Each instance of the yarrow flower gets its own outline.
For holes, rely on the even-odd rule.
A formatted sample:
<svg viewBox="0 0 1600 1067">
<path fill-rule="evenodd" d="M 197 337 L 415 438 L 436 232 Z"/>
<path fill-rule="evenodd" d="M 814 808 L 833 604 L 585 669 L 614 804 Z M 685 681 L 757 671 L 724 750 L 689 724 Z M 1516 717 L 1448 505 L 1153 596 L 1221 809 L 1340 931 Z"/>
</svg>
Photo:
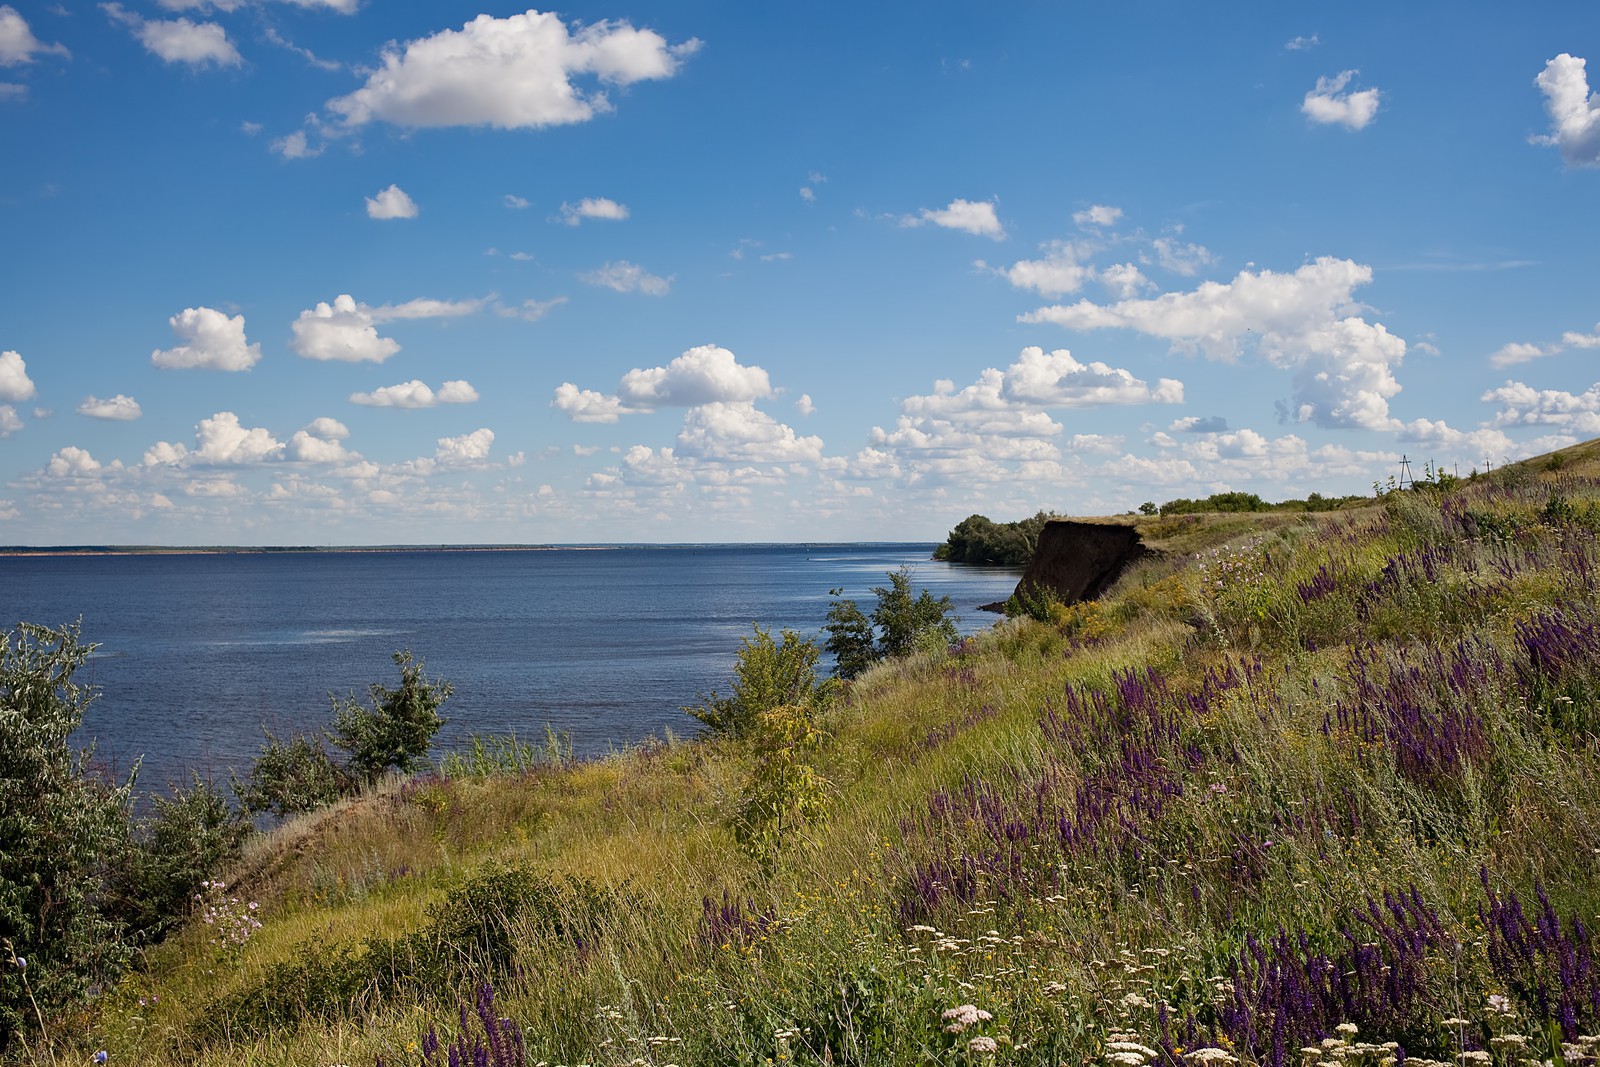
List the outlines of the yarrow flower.
<svg viewBox="0 0 1600 1067">
<path fill-rule="evenodd" d="M 944 1011 L 940 1017 L 948 1024 L 943 1028 L 948 1033 L 959 1034 L 967 1028 L 980 1022 L 986 1022 L 993 1018 L 992 1014 L 971 1004 L 966 1004 Z"/>
<path fill-rule="evenodd" d="M 998 1047 L 996 1039 L 985 1036 L 978 1036 L 971 1039 L 968 1044 L 969 1051 L 975 1053 L 986 1053 L 991 1054 L 996 1052 Z"/>
</svg>

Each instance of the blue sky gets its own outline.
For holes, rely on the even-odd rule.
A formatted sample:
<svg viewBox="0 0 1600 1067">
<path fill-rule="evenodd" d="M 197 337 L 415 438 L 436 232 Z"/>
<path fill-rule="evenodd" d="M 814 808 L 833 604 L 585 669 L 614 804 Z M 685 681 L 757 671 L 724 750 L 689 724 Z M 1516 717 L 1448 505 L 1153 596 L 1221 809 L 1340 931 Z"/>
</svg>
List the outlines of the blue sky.
<svg viewBox="0 0 1600 1067">
<path fill-rule="evenodd" d="M 1600 11 L 1592 3 L 1253 5 L 583 3 L 557 9 L 362 0 L 144 0 L 70 5 L 9 0 L 0 19 L 0 543 L 303 544 L 937 539 L 967 514 L 1108 513 L 1229 488 L 1282 497 L 1367 491 L 1406 456 L 1468 471 L 1600 435 L 1600 65 Z"/>
</svg>

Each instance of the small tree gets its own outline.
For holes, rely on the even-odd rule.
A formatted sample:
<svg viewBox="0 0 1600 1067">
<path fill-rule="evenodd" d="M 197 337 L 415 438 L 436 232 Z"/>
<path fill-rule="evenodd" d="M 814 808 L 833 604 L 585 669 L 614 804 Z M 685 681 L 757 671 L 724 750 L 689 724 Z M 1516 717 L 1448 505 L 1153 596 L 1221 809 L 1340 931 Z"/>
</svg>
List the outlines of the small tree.
<svg viewBox="0 0 1600 1067">
<path fill-rule="evenodd" d="M 829 680 L 819 683 L 814 670 L 822 652 L 813 641 L 802 639 L 794 630 L 781 630 L 781 644 L 773 639 L 769 631 L 755 624 L 753 637 L 743 638 L 736 660 L 731 696 L 722 697 L 714 690 L 696 706 L 682 709 L 717 733 L 740 738 L 749 736 L 762 712 L 785 705 L 812 705 L 824 702 L 832 692 Z"/>
<path fill-rule="evenodd" d="M 814 708 L 801 705 L 782 705 L 760 712 L 753 727 L 753 763 L 742 784 L 737 810 L 730 824 L 739 846 L 769 874 L 774 870 L 780 852 L 804 828 L 824 821 L 828 782 L 812 765 L 822 746 L 823 734 L 816 722 Z"/>
<path fill-rule="evenodd" d="M 104 911 L 108 859 L 120 851 L 126 838 L 128 804 L 133 780 L 116 787 L 88 773 L 89 751 L 70 749 L 68 741 L 95 694 L 73 680 L 94 646 L 81 644 L 77 624 L 56 629 L 23 622 L 16 630 L 0 634 L 0 947 L 6 950 L 0 961 L 0 1057 L 35 1016 L 28 990 L 46 1012 L 61 1009 L 93 983 L 111 980 L 129 956 L 116 924 Z M 28 961 L 24 975 L 17 959 Z"/>
<path fill-rule="evenodd" d="M 949 596 L 936 598 L 926 589 L 914 598 L 911 592 L 911 572 L 903 566 L 889 575 L 890 585 L 871 588 L 878 601 L 870 616 L 863 614 L 855 601 L 842 597 L 840 588 L 829 591 L 834 598 L 823 629 L 828 635 L 824 648 L 835 656 L 835 674 L 842 679 L 854 679 L 879 660 L 907 655 L 930 642 L 951 643 L 960 636 L 951 613 L 953 607 Z"/>
<path fill-rule="evenodd" d="M 454 690 L 448 682 L 431 682 L 426 677 L 422 661 L 414 662 L 410 651 L 397 651 L 392 656 L 402 675 L 399 689 L 389 689 L 375 682 L 369 688 L 370 708 L 362 705 L 353 695 L 344 699 L 332 697 L 334 718 L 332 742 L 349 753 L 348 769 L 352 776 L 369 786 L 390 767 L 409 774 L 424 765 L 432 740 L 445 721 L 437 711 Z"/>
</svg>

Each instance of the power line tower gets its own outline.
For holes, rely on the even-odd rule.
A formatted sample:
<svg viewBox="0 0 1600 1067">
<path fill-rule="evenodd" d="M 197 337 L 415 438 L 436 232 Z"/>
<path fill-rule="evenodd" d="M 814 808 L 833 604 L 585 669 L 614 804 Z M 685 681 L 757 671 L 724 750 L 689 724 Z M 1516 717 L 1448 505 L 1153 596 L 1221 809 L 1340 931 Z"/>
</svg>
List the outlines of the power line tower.
<svg viewBox="0 0 1600 1067">
<path fill-rule="evenodd" d="M 1415 486 L 1415 481 L 1411 471 L 1408 457 L 1403 454 L 1400 463 L 1400 473 L 1396 484 L 1399 489 L 1403 489 Z"/>
</svg>

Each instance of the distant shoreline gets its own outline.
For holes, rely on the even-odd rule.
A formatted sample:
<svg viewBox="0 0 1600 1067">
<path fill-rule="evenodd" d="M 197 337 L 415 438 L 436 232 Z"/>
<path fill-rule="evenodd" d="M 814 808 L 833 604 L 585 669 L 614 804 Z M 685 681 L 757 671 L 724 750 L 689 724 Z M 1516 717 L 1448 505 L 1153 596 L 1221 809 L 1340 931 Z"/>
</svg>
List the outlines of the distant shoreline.
<svg viewBox="0 0 1600 1067">
<path fill-rule="evenodd" d="M 918 546 L 935 543 L 922 541 L 842 542 L 797 541 L 793 542 L 747 542 L 597 543 L 504 545 L 393 545 L 357 546 L 0 546 L 0 558 L 29 557 L 165 555 L 286 555 L 333 554 L 606 551 L 630 549 L 696 549 L 758 547 L 847 547 L 855 545 L 890 546 Z"/>
</svg>

